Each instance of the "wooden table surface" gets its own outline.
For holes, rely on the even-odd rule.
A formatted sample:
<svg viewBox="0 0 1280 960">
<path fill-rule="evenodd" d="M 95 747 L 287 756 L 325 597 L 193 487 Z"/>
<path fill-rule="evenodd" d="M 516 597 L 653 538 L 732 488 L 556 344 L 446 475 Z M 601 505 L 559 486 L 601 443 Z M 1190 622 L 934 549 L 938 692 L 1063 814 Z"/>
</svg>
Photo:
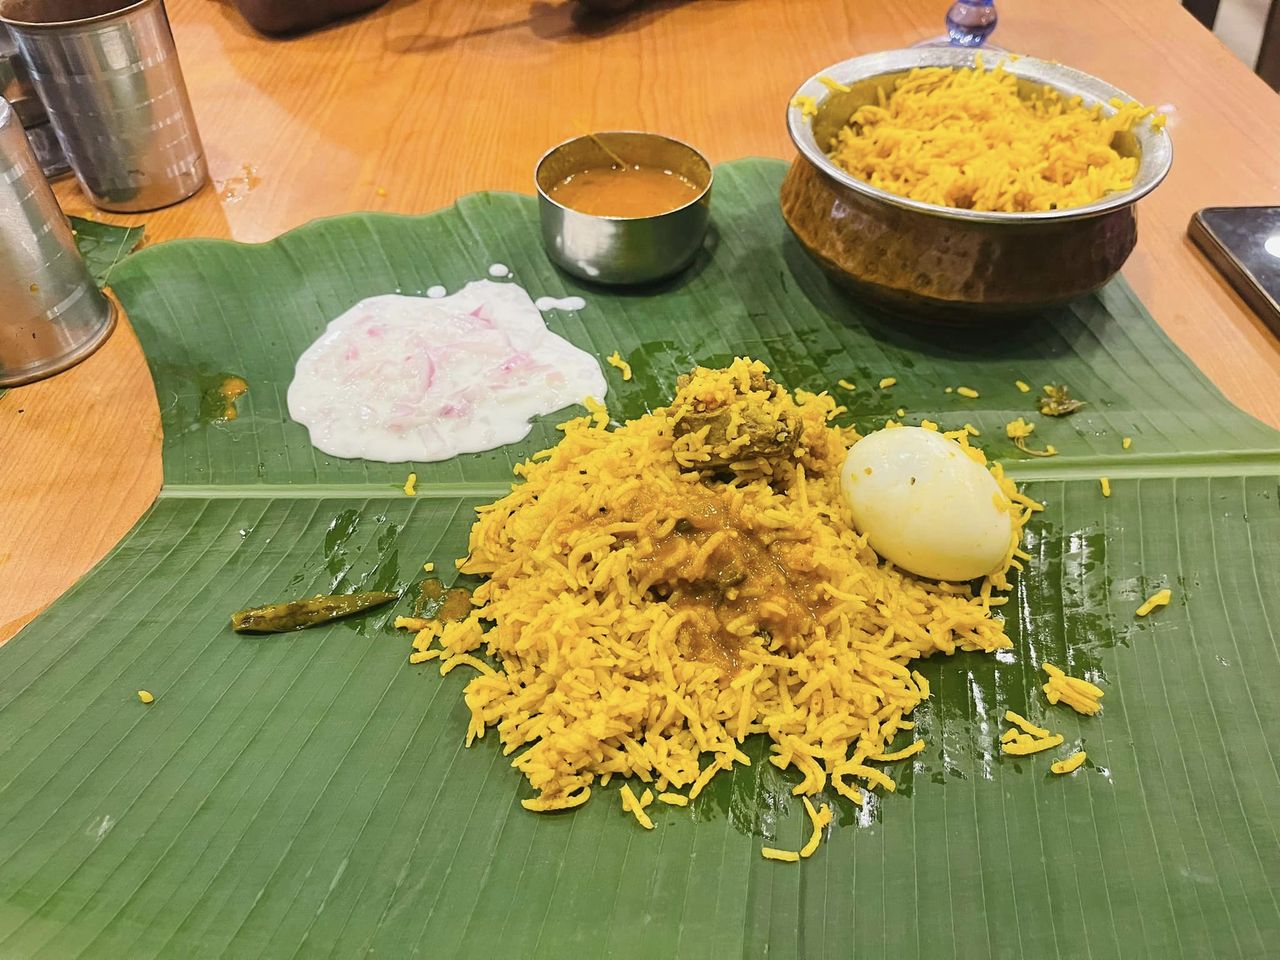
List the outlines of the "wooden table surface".
<svg viewBox="0 0 1280 960">
<path fill-rule="evenodd" d="M 694 142 L 716 162 L 748 155 L 791 157 L 781 112 L 794 87 L 821 66 L 863 53 L 909 44 L 940 32 L 947 0 L 704 0 L 656 2 L 612 22 L 582 18 L 570 2 L 546 0 L 394 0 L 370 16 L 294 40 L 267 40 L 251 32 L 225 0 L 169 0 L 170 17 L 215 182 L 185 204 L 139 217 L 96 216 L 114 222 L 146 222 L 148 244 L 188 235 L 263 241 L 315 217 L 364 210 L 424 213 L 481 188 L 530 191 L 532 164 L 547 146 L 588 129 L 655 129 Z M 1107 79 L 1142 101 L 1168 106 L 1176 157 L 1169 180 L 1140 206 L 1140 239 L 1125 274 L 1164 329 L 1240 407 L 1280 427 L 1280 343 L 1244 307 L 1184 238 L 1188 217 L 1203 205 L 1280 204 L 1280 100 L 1172 0 L 1003 0 L 997 41 L 1009 49 L 1060 60 Z M 0 396 L 0 643 L 56 598 L 118 541 L 154 499 L 161 483 L 159 419 L 155 395 L 136 336 L 126 322 L 97 354 L 65 375 Z M 73 181 L 61 182 L 56 191 L 68 214 L 92 213 Z"/>
</svg>

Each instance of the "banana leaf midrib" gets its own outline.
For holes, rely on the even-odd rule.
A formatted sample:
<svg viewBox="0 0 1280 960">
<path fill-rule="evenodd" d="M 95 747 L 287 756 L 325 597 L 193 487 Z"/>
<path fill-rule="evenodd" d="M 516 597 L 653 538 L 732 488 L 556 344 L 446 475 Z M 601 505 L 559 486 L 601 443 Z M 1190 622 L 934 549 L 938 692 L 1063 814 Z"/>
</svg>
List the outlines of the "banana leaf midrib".
<svg viewBox="0 0 1280 960">
<path fill-rule="evenodd" d="M 1050 480 L 1085 480 L 1105 476 L 1114 481 L 1149 479 L 1280 475 L 1280 451 L 1227 451 L 1179 455 L 1125 455 L 1101 457 L 1073 457 L 1061 455 L 1046 459 L 1025 461 L 1007 460 L 999 461 L 1007 474 L 1022 484 Z M 255 484 L 166 484 L 158 494 L 158 499 L 294 499 L 350 499 L 402 498 L 407 495 L 393 483 L 299 485 L 282 483 Z M 449 484 L 418 483 L 415 494 L 417 498 L 455 499 L 494 498 L 504 496 L 519 479 L 513 478 L 512 483 L 464 482 Z"/>
</svg>

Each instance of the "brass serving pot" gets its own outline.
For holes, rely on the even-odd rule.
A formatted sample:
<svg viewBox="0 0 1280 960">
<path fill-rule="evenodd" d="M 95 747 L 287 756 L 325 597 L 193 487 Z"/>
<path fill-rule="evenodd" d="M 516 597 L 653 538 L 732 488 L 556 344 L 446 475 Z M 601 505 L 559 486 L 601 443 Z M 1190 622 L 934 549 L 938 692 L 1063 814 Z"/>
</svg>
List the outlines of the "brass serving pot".
<svg viewBox="0 0 1280 960">
<path fill-rule="evenodd" d="M 937 320 L 968 320 L 1023 313 L 1065 302 L 1101 287 L 1120 269 L 1136 243 L 1135 203 L 1164 180 L 1173 160 L 1169 135 L 1143 122 L 1131 133 L 1118 135 L 1113 145 L 1122 154 L 1141 158 L 1133 186 L 1085 206 L 1044 212 L 1010 213 L 965 210 L 912 200 L 872 186 L 836 166 L 826 155 L 832 140 L 859 107 L 876 101 L 878 89 L 888 93 L 899 76 L 916 67 L 972 67 L 979 51 L 942 47 L 886 51 L 852 59 L 821 70 L 801 86 L 795 95 L 812 97 L 818 104 L 816 117 L 805 117 L 798 106 L 788 108 L 788 130 L 799 152 L 784 181 L 780 195 L 784 218 L 807 252 L 838 282 L 869 301 Z M 1004 63 L 1028 93 L 1046 84 L 1068 96 L 1079 95 L 1087 106 L 1100 102 L 1108 112 L 1111 98 L 1133 99 L 1104 81 L 1060 64 L 1024 57 Z M 852 89 L 848 92 L 831 92 L 819 78 L 831 78 Z M 989 51 L 985 58 L 990 68 L 995 58 Z"/>
</svg>

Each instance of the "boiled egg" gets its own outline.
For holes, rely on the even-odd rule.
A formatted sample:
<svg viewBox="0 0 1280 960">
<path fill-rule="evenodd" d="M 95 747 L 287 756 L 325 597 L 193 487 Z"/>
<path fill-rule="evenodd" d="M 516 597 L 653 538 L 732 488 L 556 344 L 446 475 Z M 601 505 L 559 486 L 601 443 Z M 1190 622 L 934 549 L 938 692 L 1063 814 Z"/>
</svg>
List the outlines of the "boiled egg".
<svg viewBox="0 0 1280 960">
<path fill-rule="evenodd" d="M 916 427 L 895 427 L 874 432 L 857 441 L 848 452 L 840 482 L 857 530 L 866 536 L 869 546 L 881 557 L 908 572 L 926 578 L 956 582 L 970 580 L 994 572 L 1008 552 L 1013 531 L 1012 515 L 1001 506 L 1008 501 L 989 471 L 968 456 L 958 443 L 934 431 Z"/>
</svg>

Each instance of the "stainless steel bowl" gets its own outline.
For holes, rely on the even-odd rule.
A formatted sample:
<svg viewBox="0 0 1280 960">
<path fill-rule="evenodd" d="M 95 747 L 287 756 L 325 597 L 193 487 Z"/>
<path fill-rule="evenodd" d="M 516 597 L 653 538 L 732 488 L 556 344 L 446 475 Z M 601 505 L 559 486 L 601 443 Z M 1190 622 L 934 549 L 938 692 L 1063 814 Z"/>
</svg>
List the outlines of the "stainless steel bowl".
<svg viewBox="0 0 1280 960">
<path fill-rule="evenodd" d="M 851 59 L 819 71 L 795 92 L 818 102 L 817 116 L 806 118 L 798 106 L 788 108 L 789 133 L 800 153 L 783 183 L 781 198 L 784 218 L 807 251 L 834 279 L 862 296 L 884 305 L 940 320 L 960 320 L 1028 312 L 1067 301 L 1100 287 L 1118 271 L 1137 241 L 1133 205 L 1165 179 L 1172 161 L 1172 145 L 1167 132 L 1143 123 L 1133 133 L 1119 136 L 1114 144 L 1119 153 L 1140 158 L 1139 170 L 1132 186 L 1086 206 L 1042 212 L 1010 213 L 964 210 L 912 200 L 870 185 L 836 166 L 826 154 L 832 140 L 859 106 L 875 102 L 878 90 L 890 91 L 895 80 L 914 67 L 972 67 L 980 51 L 941 47 L 887 51 Z M 1005 62 L 1005 70 L 1018 77 L 1028 93 L 1046 84 L 1067 95 L 1079 95 L 1086 105 L 1101 103 L 1108 112 L 1111 98 L 1133 99 L 1107 82 L 1061 64 L 1025 57 Z M 829 77 L 852 89 L 846 93 L 832 93 L 820 78 Z M 996 60 L 989 51 L 984 57 L 989 68 Z"/>
<path fill-rule="evenodd" d="M 668 137 L 645 132 L 617 131 L 573 138 L 551 149 L 540 160 L 535 170 L 543 244 L 551 260 L 571 275 L 593 282 L 612 285 L 643 284 L 670 276 L 691 265 L 702 247 L 708 224 L 712 169 L 707 159 L 689 145 Z M 601 143 L 630 164 L 672 170 L 700 188 L 695 198 L 679 208 L 652 217 L 613 217 L 585 214 L 557 202 L 550 193 L 557 183 L 583 170 L 609 166 L 613 161 Z"/>
</svg>

